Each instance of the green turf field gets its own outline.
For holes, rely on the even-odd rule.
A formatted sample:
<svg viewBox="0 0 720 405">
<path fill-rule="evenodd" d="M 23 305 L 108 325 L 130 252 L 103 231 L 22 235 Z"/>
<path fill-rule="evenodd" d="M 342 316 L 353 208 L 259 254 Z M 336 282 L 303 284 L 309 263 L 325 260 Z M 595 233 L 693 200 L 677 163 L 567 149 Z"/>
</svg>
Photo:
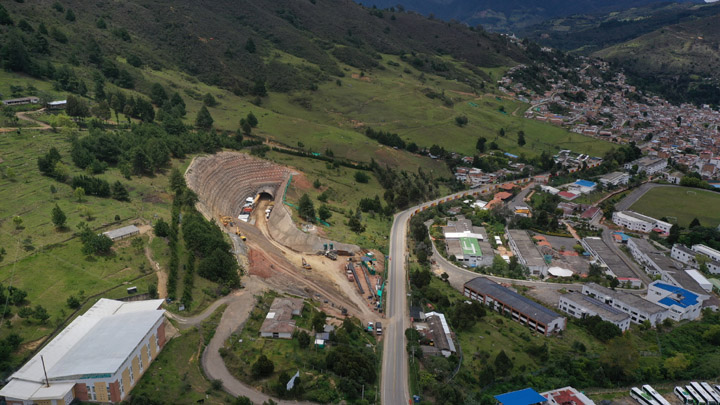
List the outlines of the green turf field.
<svg viewBox="0 0 720 405">
<path fill-rule="evenodd" d="M 687 227 L 693 218 L 697 218 L 703 226 L 710 226 L 714 227 L 720 224 L 720 193 L 700 189 L 677 187 L 657 187 L 652 189 L 631 206 L 631 210 L 657 218 L 668 217 L 672 222 L 676 222 L 683 227 Z M 670 217 L 676 217 L 675 221 Z"/>
</svg>

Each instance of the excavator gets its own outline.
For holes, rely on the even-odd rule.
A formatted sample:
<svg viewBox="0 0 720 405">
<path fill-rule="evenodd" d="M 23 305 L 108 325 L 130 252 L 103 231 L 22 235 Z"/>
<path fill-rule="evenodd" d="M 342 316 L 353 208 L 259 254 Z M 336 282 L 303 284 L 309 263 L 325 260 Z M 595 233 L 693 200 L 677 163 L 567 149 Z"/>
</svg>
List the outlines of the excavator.
<svg viewBox="0 0 720 405">
<path fill-rule="evenodd" d="M 246 241 L 248 239 L 243 235 L 241 233 L 239 227 L 236 227 L 235 234 L 240 237 L 243 241 Z"/>
<path fill-rule="evenodd" d="M 233 219 L 232 217 L 226 216 L 220 216 L 221 224 L 222 222 L 223 226 L 228 226 L 228 225 Z"/>
<path fill-rule="evenodd" d="M 304 259 L 306 258 L 302 258 L 302 268 L 307 270 L 311 270 L 312 268 L 310 264 Z"/>
</svg>

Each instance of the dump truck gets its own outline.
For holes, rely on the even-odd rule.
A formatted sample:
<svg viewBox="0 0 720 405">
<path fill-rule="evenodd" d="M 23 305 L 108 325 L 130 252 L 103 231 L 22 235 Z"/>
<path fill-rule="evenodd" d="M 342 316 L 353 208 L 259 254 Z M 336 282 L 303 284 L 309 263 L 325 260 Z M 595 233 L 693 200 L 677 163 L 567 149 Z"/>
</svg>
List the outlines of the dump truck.
<svg viewBox="0 0 720 405">
<path fill-rule="evenodd" d="M 310 264 L 304 259 L 306 258 L 302 258 L 302 268 L 307 270 L 311 270 L 312 268 Z"/>
</svg>

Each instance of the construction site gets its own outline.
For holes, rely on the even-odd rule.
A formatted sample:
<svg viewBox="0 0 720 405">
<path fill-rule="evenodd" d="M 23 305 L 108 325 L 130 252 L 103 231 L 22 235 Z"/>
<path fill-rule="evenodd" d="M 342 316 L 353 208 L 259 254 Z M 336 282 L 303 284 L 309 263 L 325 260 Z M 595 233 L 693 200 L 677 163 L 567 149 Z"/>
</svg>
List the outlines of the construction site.
<svg viewBox="0 0 720 405">
<path fill-rule="evenodd" d="M 216 154 L 198 157 L 193 160 L 185 174 L 188 187 L 198 194 L 198 210 L 209 220 L 215 221 L 229 236 L 240 264 L 249 274 L 262 278 L 264 282 L 279 290 L 319 302 L 327 313 L 336 316 L 353 315 L 364 321 L 374 321 L 381 318 L 384 259 L 380 253 L 363 250 L 358 246 L 335 242 L 301 230 L 294 222 L 289 208 L 283 200 L 292 175 L 297 173 L 288 168 L 241 153 L 233 152 L 221 152 Z"/>
</svg>

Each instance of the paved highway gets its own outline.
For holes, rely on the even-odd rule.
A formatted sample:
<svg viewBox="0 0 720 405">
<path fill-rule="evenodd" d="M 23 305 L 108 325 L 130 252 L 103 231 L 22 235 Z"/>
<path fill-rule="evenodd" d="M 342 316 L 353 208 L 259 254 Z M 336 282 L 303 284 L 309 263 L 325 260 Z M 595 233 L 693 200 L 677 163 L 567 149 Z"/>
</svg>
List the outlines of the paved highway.
<svg viewBox="0 0 720 405">
<path fill-rule="evenodd" d="M 381 403 L 388 405 L 397 405 L 408 404 L 410 400 L 408 381 L 408 361 L 404 331 L 410 325 L 408 312 L 407 297 L 406 242 L 409 221 L 413 213 L 417 210 L 439 202 L 461 196 L 482 193 L 497 185 L 494 185 L 457 193 L 415 206 L 397 214 L 394 219 L 390 237 L 390 260 L 388 266 L 388 283 L 386 289 L 386 325 L 384 329 L 384 339 L 381 382 Z"/>
</svg>

